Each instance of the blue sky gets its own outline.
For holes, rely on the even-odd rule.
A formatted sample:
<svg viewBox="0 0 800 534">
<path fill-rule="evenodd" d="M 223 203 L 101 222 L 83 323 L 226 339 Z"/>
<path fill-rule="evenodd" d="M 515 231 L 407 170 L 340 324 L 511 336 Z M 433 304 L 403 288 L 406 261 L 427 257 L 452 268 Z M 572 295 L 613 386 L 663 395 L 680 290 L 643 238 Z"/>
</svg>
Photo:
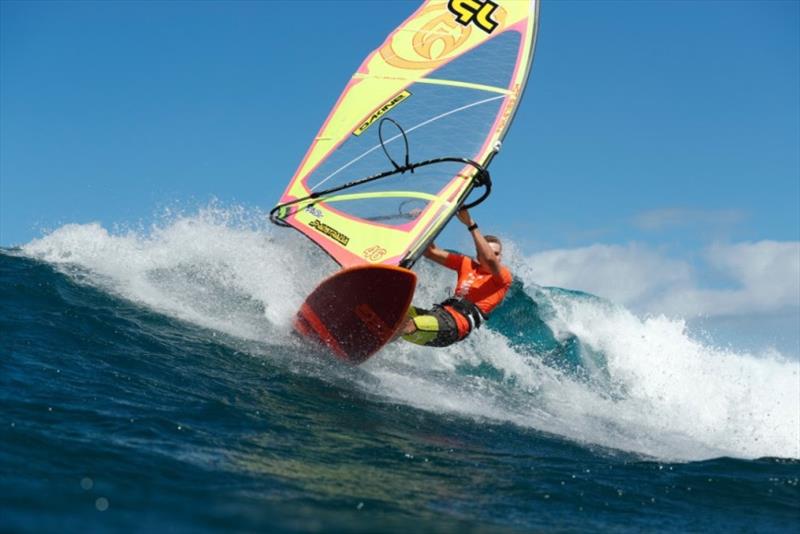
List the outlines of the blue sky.
<svg viewBox="0 0 800 534">
<path fill-rule="evenodd" d="M 637 269 L 664 270 L 640 290 L 638 299 L 663 286 L 704 290 L 745 288 L 757 272 L 786 277 L 787 306 L 794 307 L 794 266 L 800 227 L 800 3 L 794 1 L 651 1 L 633 2 L 545 1 L 530 84 L 502 152 L 492 164 L 495 192 L 474 214 L 483 227 L 513 239 L 523 254 L 553 261 L 552 270 L 541 277 L 616 295 L 609 285 L 586 283 L 596 261 L 630 261 Z M 0 9 L 0 245 L 22 244 L 64 224 L 98 221 L 109 229 L 152 223 L 165 208 L 203 206 L 213 197 L 225 204 L 269 208 L 274 204 L 344 85 L 364 57 L 418 4 L 404 1 L 270 2 L 1 2 Z M 766 272 L 755 263 L 766 254 L 772 266 Z M 740 252 L 753 268 L 742 267 L 731 250 Z M 776 246 L 734 248 L 767 241 Z M 579 260 L 586 268 L 564 273 Z"/>
</svg>

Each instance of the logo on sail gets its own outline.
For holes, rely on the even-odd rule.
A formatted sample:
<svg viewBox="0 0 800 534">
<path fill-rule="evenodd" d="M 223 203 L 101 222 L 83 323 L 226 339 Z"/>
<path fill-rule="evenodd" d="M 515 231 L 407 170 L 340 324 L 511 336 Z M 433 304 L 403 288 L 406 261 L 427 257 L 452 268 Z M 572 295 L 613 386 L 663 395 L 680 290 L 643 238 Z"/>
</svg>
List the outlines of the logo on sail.
<svg viewBox="0 0 800 534">
<path fill-rule="evenodd" d="M 414 31 L 398 31 L 380 48 L 379 53 L 382 59 L 392 66 L 405 69 L 426 70 L 435 68 L 458 56 L 463 50 L 466 44 L 475 45 L 485 38 L 472 31 L 474 25 L 489 34 L 504 25 L 507 13 L 504 9 L 491 0 L 449 0 L 448 4 L 431 4 L 420 10 L 413 21 Z"/>
<path fill-rule="evenodd" d="M 499 24 L 490 17 L 499 6 L 494 2 L 490 0 L 479 1 L 477 0 L 450 0 L 447 6 L 449 11 L 457 16 L 456 21 L 467 27 L 471 22 L 490 35 Z"/>
<path fill-rule="evenodd" d="M 309 226 L 315 229 L 325 235 L 345 246 L 349 243 L 349 237 L 335 229 L 326 224 L 322 223 L 319 219 L 315 219 L 309 223 Z"/>
<path fill-rule="evenodd" d="M 353 132 L 354 135 L 359 136 L 377 120 L 382 116 L 411 95 L 410 91 L 404 90 L 392 98 L 379 108 L 364 122 Z"/>
</svg>

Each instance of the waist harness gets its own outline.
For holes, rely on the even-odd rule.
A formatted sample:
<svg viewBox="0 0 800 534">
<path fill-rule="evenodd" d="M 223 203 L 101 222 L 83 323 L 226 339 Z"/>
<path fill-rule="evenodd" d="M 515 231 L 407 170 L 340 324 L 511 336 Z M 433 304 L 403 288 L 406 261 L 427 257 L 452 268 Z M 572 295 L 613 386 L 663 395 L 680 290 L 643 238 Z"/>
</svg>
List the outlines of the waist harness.
<svg viewBox="0 0 800 534">
<path fill-rule="evenodd" d="M 470 332 L 481 325 L 487 318 L 473 302 L 461 297 L 451 297 L 439 304 L 439 307 L 447 306 L 451 307 L 466 318 L 470 325 Z"/>
</svg>

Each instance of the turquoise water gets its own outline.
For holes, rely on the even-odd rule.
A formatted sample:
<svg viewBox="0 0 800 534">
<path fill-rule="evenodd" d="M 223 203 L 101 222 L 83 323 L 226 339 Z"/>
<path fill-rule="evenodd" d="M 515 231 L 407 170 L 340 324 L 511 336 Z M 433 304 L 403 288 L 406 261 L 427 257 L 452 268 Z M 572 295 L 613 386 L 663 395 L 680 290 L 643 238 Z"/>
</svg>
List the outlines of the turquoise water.
<svg viewBox="0 0 800 534">
<path fill-rule="evenodd" d="M 301 299 L 330 266 L 312 249 L 276 234 L 197 218 L 178 221 L 147 236 L 110 234 L 97 225 L 69 226 L 25 247 L 0 252 L 0 531 L 408 531 L 534 531 L 538 530 L 791 531 L 800 519 L 797 360 L 716 348 L 695 340 L 678 320 L 639 317 L 591 295 L 535 285 L 521 276 L 489 325 L 460 346 L 432 350 L 398 342 L 359 368 L 344 367 L 298 342 L 285 328 Z M 447 274 L 421 264 L 420 304 L 435 301 L 451 282 Z M 303 256 L 302 270 L 286 273 L 287 257 Z"/>
</svg>

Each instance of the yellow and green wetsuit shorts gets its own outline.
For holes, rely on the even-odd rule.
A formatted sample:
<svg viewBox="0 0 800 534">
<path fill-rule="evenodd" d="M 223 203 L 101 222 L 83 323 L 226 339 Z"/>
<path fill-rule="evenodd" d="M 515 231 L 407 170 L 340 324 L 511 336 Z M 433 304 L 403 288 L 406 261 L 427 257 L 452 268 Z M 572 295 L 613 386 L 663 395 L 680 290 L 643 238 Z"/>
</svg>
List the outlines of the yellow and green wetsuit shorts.
<svg viewBox="0 0 800 534">
<path fill-rule="evenodd" d="M 415 323 L 417 330 L 411 334 L 404 335 L 403 339 L 415 344 L 436 347 L 445 347 L 460 340 L 459 331 L 455 320 L 451 314 L 442 307 L 436 306 L 432 311 L 411 306 L 407 314 Z"/>
</svg>

